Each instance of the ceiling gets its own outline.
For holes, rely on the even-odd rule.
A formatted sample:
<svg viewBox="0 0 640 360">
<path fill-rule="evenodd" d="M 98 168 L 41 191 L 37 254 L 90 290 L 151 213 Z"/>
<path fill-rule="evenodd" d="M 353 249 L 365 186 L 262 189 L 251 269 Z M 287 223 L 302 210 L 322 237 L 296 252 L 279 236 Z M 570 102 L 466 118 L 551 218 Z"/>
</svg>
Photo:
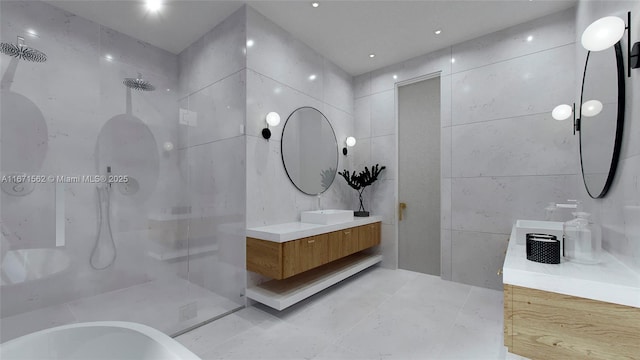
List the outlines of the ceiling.
<svg viewBox="0 0 640 360">
<path fill-rule="evenodd" d="M 385 66 L 559 11 L 573 6 L 577 0 L 504 0 L 500 1 L 474 0 L 373 1 L 369 0 L 333 1 L 320 1 L 319 8 L 313 8 L 308 0 L 271 1 L 220 1 L 164 0 L 163 10 L 157 14 L 148 13 L 142 1 L 86 0 L 80 1 L 48 0 L 51 4 L 177 54 L 246 3 L 334 62 L 352 75 L 358 75 Z M 433 33 L 436 29 L 442 29 L 440 36 Z M 369 58 L 369 53 L 376 53 L 375 59 Z"/>
</svg>

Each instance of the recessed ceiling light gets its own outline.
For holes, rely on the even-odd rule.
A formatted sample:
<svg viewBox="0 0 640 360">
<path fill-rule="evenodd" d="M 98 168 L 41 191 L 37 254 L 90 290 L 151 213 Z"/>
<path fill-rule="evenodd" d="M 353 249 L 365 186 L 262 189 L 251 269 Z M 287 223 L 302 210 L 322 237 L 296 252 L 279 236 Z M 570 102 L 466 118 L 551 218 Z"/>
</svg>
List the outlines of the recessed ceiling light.
<svg viewBox="0 0 640 360">
<path fill-rule="evenodd" d="M 112 55 L 108 54 L 106 54 L 105 57 L 106 60 L 110 61 L 114 60 L 113 59 Z"/>
<path fill-rule="evenodd" d="M 397 80 L 398 78 L 398 76 L 394 74 L 393 77 L 393 79 Z"/>
<path fill-rule="evenodd" d="M 433 32 L 437 35 L 441 34 L 442 30 L 438 29 Z"/>
<path fill-rule="evenodd" d="M 455 58 L 451 58 L 451 63 L 455 63 L 456 59 L 455 61 Z"/>
<path fill-rule="evenodd" d="M 250 39 L 246 41 L 248 42 L 246 43 L 247 47 L 252 47 L 254 44 L 254 40 Z"/>
<path fill-rule="evenodd" d="M 311 3 L 312 7 L 316 8 L 319 7 L 319 3 L 317 2 L 313 2 Z"/>
<path fill-rule="evenodd" d="M 318 77 L 314 74 L 313 74 L 309 76 L 309 80 L 313 81 L 314 80 Z"/>
<path fill-rule="evenodd" d="M 527 41 L 530 42 L 533 40 L 533 36 L 531 35 L 527 37 Z"/>
<path fill-rule="evenodd" d="M 33 29 L 30 28 L 25 31 L 29 34 L 29 35 L 37 37 L 38 36 L 37 32 Z"/>
<path fill-rule="evenodd" d="M 162 7 L 162 0 L 146 0 L 145 4 L 147 9 L 152 12 L 159 12 Z"/>
<path fill-rule="evenodd" d="M 170 88 L 167 88 L 166 91 L 169 92 L 171 91 Z"/>
<path fill-rule="evenodd" d="M 374 58 L 376 55 L 372 53 L 373 54 L 369 54 L 369 58 Z"/>
</svg>

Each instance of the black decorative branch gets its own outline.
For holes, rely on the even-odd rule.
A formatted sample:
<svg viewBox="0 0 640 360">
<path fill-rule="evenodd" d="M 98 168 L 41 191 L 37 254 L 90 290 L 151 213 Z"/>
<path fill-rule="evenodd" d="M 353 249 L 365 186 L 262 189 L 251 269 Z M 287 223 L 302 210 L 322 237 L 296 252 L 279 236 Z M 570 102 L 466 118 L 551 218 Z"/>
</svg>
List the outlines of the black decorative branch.
<svg viewBox="0 0 640 360">
<path fill-rule="evenodd" d="M 366 212 L 365 207 L 364 209 L 362 194 L 366 187 L 371 185 L 377 180 L 378 176 L 386 167 L 384 166 L 381 167 L 377 164 L 371 167 L 371 172 L 366 166 L 363 172 L 358 173 L 354 170 L 352 174 L 346 169 L 342 172 L 338 172 L 346 181 L 349 186 L 358 191 L 359 195 L 359 200 L 360 204 L 359 211 Z"/>
</svg>

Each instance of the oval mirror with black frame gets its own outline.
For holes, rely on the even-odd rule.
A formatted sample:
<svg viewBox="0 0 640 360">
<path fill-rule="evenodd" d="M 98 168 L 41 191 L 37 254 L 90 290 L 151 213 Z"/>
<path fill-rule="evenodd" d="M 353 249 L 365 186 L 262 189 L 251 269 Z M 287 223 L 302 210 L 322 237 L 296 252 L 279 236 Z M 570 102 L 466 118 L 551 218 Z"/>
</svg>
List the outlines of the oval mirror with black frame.
<svg viewBox="0 0 640 360">
<path fill-rule="evenodd" d="M 603 198 L 608 191 L 614 178 L 619 158 L 624 121 L 625 103 L 625 74 L 623 62 L 621 45 L 619 41 L 611 48 L 596 52 L 589 51 L 586 59 L 582 85 L 579 128 L 580 156 L 583 179 L 588 194 L 593 198 Z"/>
<path fill-rule="evenodd" d="M 327 118 L 318 110 L 312 107 L 301 107 L 292 112 L 288 118 L 283 128 L 281 143 L 282 158 L 286 173 L 294 186 L 304 193 L 310 195 L 317 195 L 326 191 L 334 181 L 337 172 L 338 162 L 338 147 L 336 137 L 333 129 Z"/>
</svg>

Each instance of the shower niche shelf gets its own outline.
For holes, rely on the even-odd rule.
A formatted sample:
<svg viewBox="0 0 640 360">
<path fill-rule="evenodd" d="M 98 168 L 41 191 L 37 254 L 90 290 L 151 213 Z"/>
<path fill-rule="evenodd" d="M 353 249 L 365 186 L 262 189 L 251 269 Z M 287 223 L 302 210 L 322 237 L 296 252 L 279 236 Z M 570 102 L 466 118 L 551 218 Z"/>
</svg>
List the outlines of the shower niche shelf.
<svg viewBox="0 0 640 360">
<path fill-rule="evenodd" d="M 246 256 L 247 270 L 272 278 L 273 280 L 248 288 L 246 293 L 247 297 L 278 310 L 282 310 L 381 261 L 382 257 L 376 254 L 368 254 L 364 250 L 380 245 L 381 229 L 381 218 L 377 217 L 329 225 L 323 225 L 303 223 L 291 223 L 248 229 L 246 243 Z"/>
<path fill-rule="evenodd" d="M 213 244 L 211 245 L 205 245 L 197 247 L 184 248 L 176 249 L 160 245 L 155 246 L 155 248 L 147 252 L 148 256 L 152 258 L 157 260 L 164 261 L 174 260 L 190 256 L 199 255 L 214 252 L 218 250 L 218 244 Z"/>
</svg>

